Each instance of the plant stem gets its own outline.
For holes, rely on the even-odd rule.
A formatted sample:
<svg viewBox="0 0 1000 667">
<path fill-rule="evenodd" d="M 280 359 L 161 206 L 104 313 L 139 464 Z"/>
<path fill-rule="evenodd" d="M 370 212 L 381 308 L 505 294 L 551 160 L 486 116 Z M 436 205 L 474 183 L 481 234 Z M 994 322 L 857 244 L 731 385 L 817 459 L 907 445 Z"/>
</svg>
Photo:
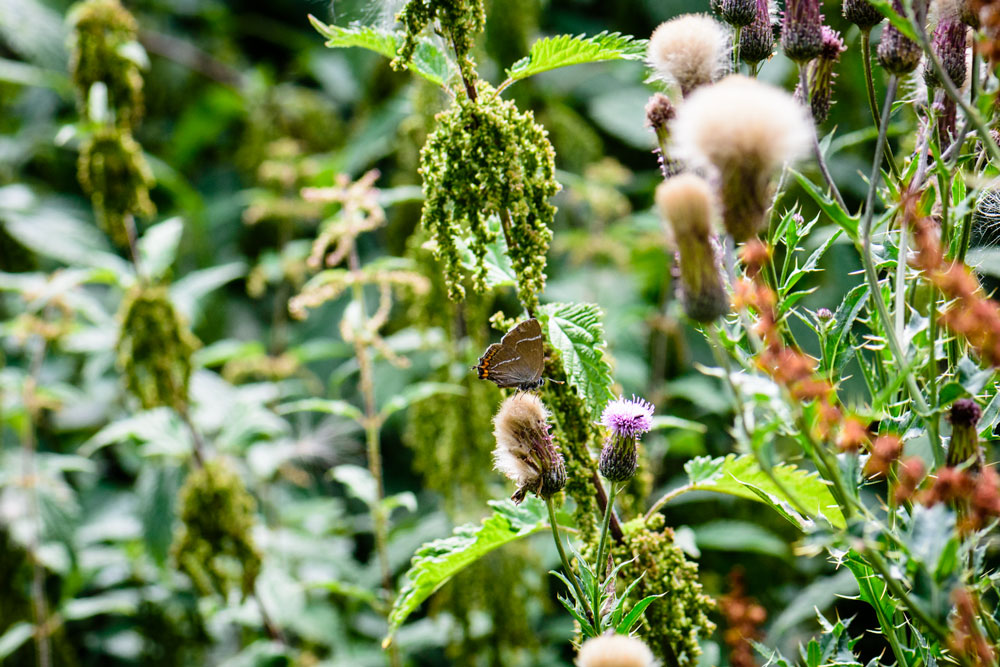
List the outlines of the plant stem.
<svg viewBox="0 0 1000 667">
<path fill-rule="evenodd" d="M 573 570 L 564 549 L 560 535 L 553 501 L 550 497 L 545 500 L 548 511 L 549 519 L 554 541 L 568 580 L 572 583 L 575 593 L 583 605 L 587 599 Z"/>
<path fill-rule="evenodd" d="M 883 107 L 872 170 L 861 223 L 860 253 L 873 301 L 885 334 L 886 340 L 893 355 L 904 368 L 904 379 L 911 399 L 922 417 L 929 418 L 929 408 L 916 383 L 911 370 L 906 364 L 906 357 L 897 338 L 881 291 L 881 287 L 872 257 L 871 241 L 874 201 L 880 178 L 880 164 L 893 102 L 897 90 L 898 78 L 891 74 L 887 87 L 885 102 Z M 939 446 L 933 449 L 936 466 L 943 462 L 943 454 Z"/>
<path fill-rule="evenodd" d="M 830 173 L 821 149 L 818 138 L 817 128 L 813 124 L 811 133 L 814 153 L 822 176 L 830 190 L 832 196 L 840 208 L 846 213 L 847 207 L 837 186 Z M 810 93 L 808 85 L 807 69 L 805 65 L 799 65 L 799 84 L 803 102 L 808 109 L 810 105 Z"/>
<path fill-rule="evenodd" d="M 598 505 L 602 512 L 608 512 L 607 508 L 611 506 L 610 528 L 610 532 L 615 541 L 621 543 L 623 539 L 623 533 L 618 519 L 613 507 L 613 503 L 610 503 L 606 492 L 596 470 L 592 470 L 592 482 L 595 487 Z"/>
<path fill-rule="evenodd" d="M 610 482 L 609 486 L 608 499 L 605 509 L 597 554 L 597 559 L 595 565 L 595 571 L 597 575 L 598 586 L 607 570 L 604 564 L 608 536 L 611 518 L 613 511 L 614 501 L 618 490 L 619 484 L 615 482 Z M 599 610 L 595 609 L 595 617 Z"/>
<path fill-rule="evenodd" d="M 675 498 L 693 489 L 691 484 L 685 484 L 666 493 L 656 500 L 645 515 L 645 519 L 648 520 L 654 516 L 663 506 Z"/>
<path fill-rule="evenodd" d="M 739 73 L 740 65 L 740 41 L 743 28 L 739 26 L 734 27 L 733 46 L 733 73 Z"/>
<path fill-rule="evenodd" d="M 870 36 L 870 30 L 864 30 L 861 34 L 861 45 L 867 96 L 870 109 L 876 129 L 880 129 L 880 121 L 873 81 L 871 61 Z M 898 180 L 899 176 L 898 170 L 888 142 L 886 142 L 884 148 L 884 153 L 893 177 Z"/>
</svg>

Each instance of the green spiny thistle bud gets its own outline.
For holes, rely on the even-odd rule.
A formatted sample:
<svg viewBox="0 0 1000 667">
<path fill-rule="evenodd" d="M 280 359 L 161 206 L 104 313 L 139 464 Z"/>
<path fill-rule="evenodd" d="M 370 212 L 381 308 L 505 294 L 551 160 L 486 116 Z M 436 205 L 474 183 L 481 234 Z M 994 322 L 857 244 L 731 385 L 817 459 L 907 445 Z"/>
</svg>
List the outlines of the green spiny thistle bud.
<svg viewBox="0 0 1000 667">
<path fill-rule="evenodd" d="M 711 222 L 714 207 L 711 188 L 701 177 L 691 174 L 682 174 L 661 183 L 656 192 L 656 200 L 661 215 L 671 227 L 680 258 L 682 303 L 689 317 L 699 322 L 711 322 L 729 311 L 729 300 L 725 291 L 715 251 L 712 245 Z"/>
<path fill-rule="evenodd" d="M 118 246 L 128 246 L 130 242 L 127 216 L 136 215 L 151 216 L 155 210 L 149 196 L 149 190 L 154 183 L 152 174 L 142 154 L 141 147 L 135 142 L 127 131 L 110 125 L 96 131 L 85 143 L 78 158 L 78 179 L 82 187 L 91 199 L 99 225 Z"/>
<path fill-rule="evenodd" d="M 982 410 L 975 400 L 967 398 L 955 400 L 949 411 L 948 418 L 952 426 L 952 435 L 948 449 L 946 462 L 948 466 L 955 467 L 971 460 L 973 469 L 978 470 L 982 468 L 984 460 L 983 452 L 979 443 L 977 427 L 982 415 Z"/>
<path fill-rule="evenodd" d="M 475 81 L 474 65 L 468 55 L 472 49 L 477 35 L 484 30 L 486 21 L 483 0 L 409 0 L 395 19 L 402 24 L 405 35 L 396 57 L 392 62 L 393 68 L 402 69 L 410 62 L 419 42 L 419 35 L 424 28 L 436 20 L 440 25 L 440 31 L 450 42 L 459 59 L 459 66 L 465 78 L 470 81 Z"/>
<path fill-rule="evenodd" d="M 844 0 L 842 10 L 844 18 L 850 22 L 856 25 L 863 31 L 869 30 L 883 20 L 884 16 L 867 0 Z"/>
<path fill-rule="evenodd" d="M 774 51 L 774 32 L 772 23 L 771 0 L 756 0 L 756 6 L 754 20 L 740 32 L 740 57 L 743 61 L 753 65 L 770 58 Z"/>
<path fill-rule="evenodd" d="M 70 50 L 70 71 L 81 108 L 85 108 L 93 84 L 101 82 L 107 86 L 109 108 L 114 112 L 117 124 L 123 127 L 135 127 L 143 115 L 143 82 L 139 66 L 134 58 L 129 57 L 127 47 L 137 45 L 137 26 L 134 17 L 116 0 L 87 0 L 73 8 L 70 17 L 72 28 Z"/>
<path fill-rule="evenodd" d="M 531 112 L 520 112 L 513 102 L 502 100 L 490 94 L 481 94 L 477 103 L 460 97 L 450 109 L 437 116 L 438 125 L 421 151 L 421 169 L 425 198 L 422 215 L 422 222 L 435 238 L 437 256 L 443 260 L 450 298 L 457 301 L 465 295 L 461 282 L 461 264 L 457 242 L 472 233 L 471 249 L 477 261 L 472 281 L 475 291 L 484 291 L 486 284 L 485 258 L 488 244 L 496 239 L 487 222 L 491 216 L 507 216 L 510 245 L 508 252 L 518 279 L 518 293 L 523 304 L 530 309 L 538 303 L 538 294 L 544 289 L 546 260 L 555 208 L 548 200 L 560 189 L 555 177 L 554 152 L 544 129 L 535 122 Z"/>
<path fill-rule="evenodd" d="M 494 453 L 495 468 L 519 486 L 511 498 L 516 503 L 520 503 L 529 490 L 541 498 L 548 499 L 566 486 L 567 479 L 564 460 L 549 431 L 549 414 L 539 398 L 532 393 L 520 392 L 506 398 L 493 421 L 496 446 Z"/>
<path fill-rule="evenodd" d="M 822 47 L 822 35 L 821 30 L 823 17 L 820 12 L 821 0 L 787 0 L 784 13 L 781 39 L 783 48 L 787 57 L 801 65 L 818 56 Z"/>
<path fill-rule="evenodd" d="M 669 656 L 681 665 L 695 665 L 701 652 L 698 638 L 710 636 L 716 626 L 707 616 L 714 606 L 712 600 L 702 592 L 702 587 L 698 580 L 698 566 L 685 557 L 683 550 L 675 543 L 672 529 L 663 527 L 664 519 L 660 514 L 647 520 L 639 519 L 623 526 L 624 542 L 612 544 L 612 557 L 615 563 L 624 563 L 619 576 L 624 581 L 640 580 L 631 594 L 636 602 L 648 595 L 663 595 L 647 608 L 638 634 L 661 660 Z"/>
<path fill-rule="evenodd" d="M 610 432 L 601 452 L 599 460 L 599 472 L 610 482 L 625 482 L 635 475 L 638 465 L 637 445 L 639 436 L 649 431 L 652 427 L 653 406 L 644 400 L 633 397 L 630 401 L 621 397 L 610 401 L 602 413 L 601 422 Z"/>
<path fill-rule="evenodd" d="M 901 33 L 896 27 L 889 23 L 884 28 L 877 51 L 877 57 L 880 65 L 890 73 L 898 75 L 907 74 L 915 70 L 920 61 L 923 52 L 918 44 Z M 905 15 L 901 0 L 893 0 L 893 7 L 896 12 Z"/>
<path fill-rule="evenodd" d="M 123 323 L 117 346 L 119 364 L 123 367 L 128 391 L 138 398 L 144 409 L 167 406 L 182 412 L 186 411 L 190 376 L 192 369 L 191 356 L 198 342 L 184 325 L 169 298 L 166 288 L 138 285 L 130 291 L 122 305 Z"/>
<path fill-rule="evenodd" d="M 215 592 L 224 596 L 232 586 L 238 584 L 243 596 L 252 594 L 256 580 L 261 568 L 261 557 L 253 541 L 252 534 L 255 517 L 256 503 L 237 474 L 221 461 L 210 461 L 190 474 L 179 492 L 179 516 L 182 525 L 170 550 L 180 570 L 187 574 L 202 594 L 207 595 Z"/>
</svg>

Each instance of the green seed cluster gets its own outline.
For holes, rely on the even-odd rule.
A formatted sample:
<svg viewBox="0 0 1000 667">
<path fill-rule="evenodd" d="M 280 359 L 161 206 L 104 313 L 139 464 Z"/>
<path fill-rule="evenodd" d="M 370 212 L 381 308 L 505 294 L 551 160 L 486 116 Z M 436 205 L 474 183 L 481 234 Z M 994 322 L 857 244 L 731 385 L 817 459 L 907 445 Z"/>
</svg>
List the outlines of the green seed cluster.
<svg viewBox="0 0 1000 667">
<path fill-rule="evenodd" d="M 129 45 L 135 43 L 137 38 L 137 25 L 133 16 L 116 0 L 87 0 L 76 7 L 69 18 L 72 28 L 70 43 L 70 72 L 82 113 L 86 107 L 91 88 L 96 83 L 104 83 L 107 88 L 109 109 L 115 113 L 116 124 L 125 128 L 136 127 L 144 113 L 143 80 L 138 62 L 129 56 Z"/>
<path fill-rule="evenodd" d="M 156 211 L 148 195 L 154 179 L 138 143 L 134 141 L 128 132 L 113 126 L 105 126 L 94 133 L 84 144 L 78 159 L 78 181 L 91 199 L 99 225 L 114 243 L 124 247 L 129 245 L 129 235 L 126 217 L 134 215 L 150 216 Z"/>
<path fill-rule="evenodd" d="M 128 391 L 138 398 L 144 409 L 166 406 L 182 412 L 186 411 L 189 382 L 192 369 L 191 356 L 198 342 L 184 325 L 170 300 L 165 287 L 139 285 L 128 293 L 122 306 L 123 318 L 122 327 L 117 346 L 119 364 L 123 367 Z"/>
<path fill-rule="evenodd" d="M 483 0 L 409 0 L 396 17 L 398 22 L 402 24 L 405 33 L 403 42 L 391 64 L 396 69 L 403 69 L 411 60 L 419 42 L 419 34 L 432 22 L 437 21 L 440 26 L 440 33 L 447 35 L 457 56 L 463 77 L 468 81 L 475 81 L 475 66 L 468 54 L 472 50 L 477 35 L 485 29 L 486 17 Z"/>
<path fill-rule="evenodd" d="M 707 614 L 715 607 L 711 598 L 704 594 L 698 579 L 698 565 L 687 559 L 680 547 L 674 541 L 673 530 L 663 527 L 664 519 L 662 515 L 657 515 L 648 521 L 640 518 L 623 526 L 624 542 L 611 547 L 615 563 L 630 561 L 622 568 L 620 580 L 631 581 L 643 577 L 633 593 L 635 602 L 649 595 L 665 594 L 650 605 L 645 612 L 640 634 L 657 656 L 664 660 L 671 650 L 680 665 L 695 665 L 701 650 L 698 642 L 699 634 L 709 636 L 716 627 Z"/>
<path fill-rule="evenodd" d="M 512 102 L 499 99 L 489 91 L 483 91 L 478 102 L 459 97 L 450 109 L 438 115 L 437 129 L 429 137 L 421 153 L 421 170 L 425 198 L 422 220 L 436 242 L 438 257 L 444 261 L 450 297 L 455 300 L 463 298 L 458 240 L 472 233 L 471 247 L 477 266 L 473 282 L 475 291 L 485 290 L 487 244 L 495 240 L 486 223 L 491 216 L 509 216 L 509 255 L 518 280 L 520 301 L 530 310 L 538 304 L 537 294 L 544 289 L 546 256 L 551 238 L 551 225 L 556 209 L 548 200 L 560 189 L 555 177 L 554 152 L 544 129 L 536 123 L 531 112 L 520 112 Z"/>
<path fill-rule="evenodd" d="M 244 596 L 253 592 L 256 579 L 261 569 L 261 557 L 252 538 L 256 503 L 237 474 L 221 461 L 210 461 L 203 467 L 191 472 L 180 491 L 180 517 L 182 525 L 170 550 L 180 570 L 186 573 L 202 594 L 208 595 L 214 592 L 224 595 L 233 586 L 238 584 Z"/>
</svg>

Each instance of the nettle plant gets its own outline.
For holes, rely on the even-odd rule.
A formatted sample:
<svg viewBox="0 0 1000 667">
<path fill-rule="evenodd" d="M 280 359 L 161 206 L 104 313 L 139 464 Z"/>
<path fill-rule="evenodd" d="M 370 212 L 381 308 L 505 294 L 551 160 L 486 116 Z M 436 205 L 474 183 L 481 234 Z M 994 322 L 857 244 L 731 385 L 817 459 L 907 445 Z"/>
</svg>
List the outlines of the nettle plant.
<svg viewBox="0 0 1000 667">
<path fill-rule="evenodd" d="M 389 614 L 387 646 L 408 615 L 459 571 L 496 547 L 550 529 L 562 561 L 563 604 L 577 623 L 578 665 L 695 664 L 701 639 L 715 628 L 705 615 L 713 606 L 659 511 L 672 500 L 695 489 L 730 494 L 765 504 L 801 531 L 800 552 L 826 556 L 855 575 L 861 599 L 874 609 L 886 650 L 881 660 L 901 665 L 996 665 L 1000 634 L 991 535 L 1000 514 L 1000 479 L 985 455 L 1000 413 L 994 368 L 1000 364 L 1000 308 L 980 284 L 980 273 L 996 272 L 997 256 L 979 250 L 979 273 L 969 268 L 970 241 L 986 235 L 996 217 L 995 40 L 1000 24 L 989 4 L 976 1 L 845 0 L 843 16 L 858 27 L 871 116 L 872 164 L 860 207 L 850 208 L 827 166 L 833 136 L 821 136 L 845 39 L 825 24 L 819 0 L 788 0 L 781 15 L 780 40 L 775 38 L 776 9 L 769 0 L 719 0 L 711 8 L 722 20 L 703 14 L 679 16 L 657 27 L 648 42 L 614 34 L 541 38 L 496 86 L 479 77 L 470 50 L 486 19 L 481 2 L 409 1 L 398 15 L 403 33 L 313 23 L 333 47 L 359 46 L 377 51 L 447 91 L 450 100 L 422 150 L 423 221 L 453 300 L 463 299 L 467 275 L 474 293 L 515 285 L 523 312 L 511 320 L 498 313 L 492 321 L 502 331 L 527 318 L 538 318 L 545 341 L 544 385 L 534 393 L 512 388 L 493 420 L 496 467 L 518 485 L 515 501 L 492 501 L 493 516 L 419 548 Z M 657 139 L 663 178 L 655 202 L 673 244 L 678 298 L 691 323 L 703 332 L 718 361 L 713 373 L 728 387 L 736 417 L 731 432 L 740 454 L 689 461 L 687 482 L 657 499 L 634 483 L 640 434 L 673 423 L 641 399 L 615 398 L 598 305 L 545 302 L 545 265 L 557 190 L 551 145 L 532 115 L 501 96 L 516 82 L 545 70 L 603 60 L 645 58 L 659 87 L 645 111 Z M 808 279 L 834 244 L 853 244 L 864 270 L 839 305 L 814 310 L 803 306 Z M 802 649 L 801 664 L 859 664 L 849 621 L 820 619 L 824 633 Z M 730 597 L 722 612 L 749 629 L 728 638 L 734 661 L 745 663 L 758 619 Z M 792 93 L 756 79 L 779 47 L 798 69 L 798 86 Z M 891 151 L 887 137 L 894 117 L 915 121 L 917 132 Z M 797 161 L 816 163 L 820 185 L 793 168 Z M 771 649 L 755 646 L 772 664 L 793 663 Z M 873 70 L 870 36 L 882 24 Z M 793 184 L 806 200 L 784 201 Z"/>
</svg>

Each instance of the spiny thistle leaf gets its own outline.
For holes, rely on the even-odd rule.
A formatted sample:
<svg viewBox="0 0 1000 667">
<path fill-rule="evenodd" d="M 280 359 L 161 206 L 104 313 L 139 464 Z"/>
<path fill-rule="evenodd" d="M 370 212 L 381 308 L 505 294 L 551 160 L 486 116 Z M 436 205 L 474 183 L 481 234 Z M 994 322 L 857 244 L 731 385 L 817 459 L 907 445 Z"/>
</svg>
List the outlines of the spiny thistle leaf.
<svg viewBox="0 0 1000 667">
<path fill-rule="evenodd" d="M 593 304 L 576 304 L 556 303 L 543 306 L 540 311 L 540 318 L 546 328 L 548 341 L 560 353 L 563 367 L 569 382 L 575 388 L 595 419 L 612 397 L 610 388 L 612 383 L 610 367 L 604 356 L 605 343 L 600 308 Z"/>
<path fill-rule="evenodd" d="M 479 524 L 466 524 L 456 528 L 451 537 L 435 540 L 420 547 L 411 560 L 411 566 L 407 573 L 407 582 L 396 599 L 388 617 L 389 629 L 383 645 L 388 646 L 394 633 L 419 605 L 465 567 L 497 548 L 512 541 L 540 531 L 547 527 L 547 515 L 544 502 L 533 498 L 529 498 L 516 507 L 511 501 L 490 501 L 495 512 Z"/>
<path fill-rule="evenodd" d="M 572 65 L 613 60 L 640 60 L 644 57 L 646 49 L 646 40 L 640 40 L 618 33 L 609 33 L 605 31 L 592 37 L 564 35 L 543 38 L 533 43 L 528 56 L 514 63 L 507 71 L 507 76 L 514 82 L 542 72 Z"/>
<path fill-rule="evenodd" d="M 343 27 L 324 23 L 311 15 L 308 18 L 316 30 L 327 39 L 325 45 L 330 48 L 360 47 L 376 52 L 388 58 L 395 58 L 402 39 L 401 34 L 368 26 L 359 26 Z M 452 70 L 452 66 L 447 57 L 437 45 L 425 39 L 421 39 L 412 59 L 408 64 L 409 68 L 432 83 L 443 86 L 450 77 Z"/>
<path fill-rule="evenodd" d="M 752 455 L 730 455 L 717 458 L 697 457 L 684 465 L 690 481 L 686 491 L 701 490 L 714 491 L 768 504 L 794 522 L 794 510 L 790 510 L 785 492 L 761 469 Z M 777 464 L 772 469 L 773 475 L 781 484 L 810 515 L 804 518 L 822 517 L 835 527 L 844 528 L 844 519 L 826 483 L 816 475 L 790 464 Z"/>
</svg>

